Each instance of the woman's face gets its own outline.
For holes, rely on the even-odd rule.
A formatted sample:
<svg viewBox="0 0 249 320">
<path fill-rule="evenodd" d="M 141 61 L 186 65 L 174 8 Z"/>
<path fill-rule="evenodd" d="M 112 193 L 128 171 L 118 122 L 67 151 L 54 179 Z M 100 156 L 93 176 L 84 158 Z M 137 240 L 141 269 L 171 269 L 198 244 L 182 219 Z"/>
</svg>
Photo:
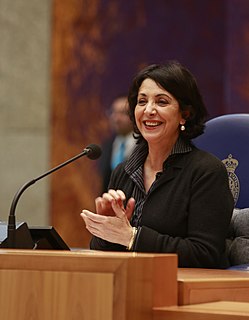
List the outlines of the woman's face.
<svg viewBox="0 0 249 320">
<path fill-rule="evenodd" d="M 138 92 L 137 104 L 135 108 L 135 114 L 136 124 L 141 134 L 148 143 L 161 144 L 163 145 L 167 141 L 175 143 L 179 135 L 179 129 L 180 125 L 185 124 L 185 119 L 183 119 L 180 111 L 179 104 L 175 98 L 166 90 L 158 86 L 156 82 L 148 78 L 147 77 L 142 83 Z"/>
</svg>

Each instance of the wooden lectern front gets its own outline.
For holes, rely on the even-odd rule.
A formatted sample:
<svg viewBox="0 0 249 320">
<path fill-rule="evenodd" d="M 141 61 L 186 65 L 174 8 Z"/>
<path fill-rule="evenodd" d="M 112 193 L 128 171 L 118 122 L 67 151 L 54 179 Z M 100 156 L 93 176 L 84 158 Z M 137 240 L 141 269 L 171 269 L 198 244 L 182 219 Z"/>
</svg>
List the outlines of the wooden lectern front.
<svg viewBox="0 0 249 320">
<path fill-rule="evenodd" d="M 101 320 L 148 320 L 153 318 L 153 308 L 165 306 L 177 305 L 177 256 L 173 254 L 153 254 L 119 253 L 88 251 L 70 251 L 14 250 L 0 249 L 0 309 L 1 319 L 12 320 L 29 320 L 33 319 L 40 320 Z"/>
</svg>

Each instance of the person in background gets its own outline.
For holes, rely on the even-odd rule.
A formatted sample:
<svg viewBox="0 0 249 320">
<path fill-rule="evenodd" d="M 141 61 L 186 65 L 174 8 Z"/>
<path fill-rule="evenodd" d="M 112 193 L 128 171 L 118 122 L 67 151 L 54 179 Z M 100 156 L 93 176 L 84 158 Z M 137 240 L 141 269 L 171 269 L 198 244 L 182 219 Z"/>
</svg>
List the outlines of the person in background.
<svg viewBox="0 0 249 320">
<path fill-rule="evenodd" d="M 212 155 L 195 147 L 192 139 L 203 133 L 207 111 L 195 79 L 188 69 L 174 60 L 162 65 L 154 64 L 142 69 L 133 80 L 128 97 L 130 114 L 134 126 L 134 130 L 138 137 L 138 144 L 129 159 L 118 166 L 112 173 L 108 191 L 96 199 L 96 213 L 84 209 L 81 214 L 87 229 L 93 234 L 89 248 L 97 250 L 128 251 L 156 253 L 177 253 L 179 267 L 218 268 L 227 268 L 229 265 L 226 253 L 226 239 L 234 206 L 233 196 L 229 188 L 228 175 L 225 167 L 219 159 Z"/>
<path fill-rule="evenodd" d="M 109 118 L 113 133 L 109 139 L 103 143 L 102 150 L 102 154 L 101 158 L 99 162 L 100 170 L 103 182 L 102 187 L 103 192 L 107 192 L 111 173 L 117 165 L 128 158 L 132 152 L 135 146 L 136 141 L 133 135 L 133 125 L 130 119 L 128 112 L 128 104 L 127 97 L 123 95 L 118 95 L 113 101 L 111 107 Z"/>
</svg>

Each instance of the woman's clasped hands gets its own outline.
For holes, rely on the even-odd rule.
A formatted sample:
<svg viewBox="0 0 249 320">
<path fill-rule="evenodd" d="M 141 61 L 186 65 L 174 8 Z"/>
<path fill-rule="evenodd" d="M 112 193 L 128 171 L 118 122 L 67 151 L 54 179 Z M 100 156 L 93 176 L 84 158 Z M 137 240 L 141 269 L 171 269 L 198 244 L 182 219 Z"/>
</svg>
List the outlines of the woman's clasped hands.
<svg viewBox="0 0 249 320">
<path fill-rule="evenodd" d="M 83 210 L 81 215 L 85 222 L 87 230 L 93 235 L 100 238 L 113 243 L 117 243 L 123 245 L 127 247 L 129 244 L 133 234 L 133 230 L 131 225 L 129 221 L 133 213 L 135 205 L 135 198 L 130 198 L 127 202 L 126 208 L 123 203 L 126 201 L 126 196 L 122 190 L 115 190 L 111 189 L 106 193 L 105 193 L 100 197 L 96 198 L 95 203 L 96 209 L 96 213 L 92 212 L 88 210 Z"/>
</svg>

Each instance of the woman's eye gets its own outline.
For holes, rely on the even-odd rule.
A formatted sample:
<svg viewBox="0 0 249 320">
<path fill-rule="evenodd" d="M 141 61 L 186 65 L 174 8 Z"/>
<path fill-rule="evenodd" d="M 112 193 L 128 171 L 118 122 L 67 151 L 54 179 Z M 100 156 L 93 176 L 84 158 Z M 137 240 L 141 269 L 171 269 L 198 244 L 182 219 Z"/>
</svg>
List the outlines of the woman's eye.
<svg viewBox="0 0 249 320">
<path fill-rule="evenodd" d="M 139 99 L 138 101 L 138 105 L 145 105 L 146 104 L 146 100 L 142 99 Z"/>
<path fill-rule="evenodd" d="M 163 106 L 170 104 L 170 102 L 166 100 L 162 99 L 161 98 L 158 102 L 158 105 Z"/>
</svg>

